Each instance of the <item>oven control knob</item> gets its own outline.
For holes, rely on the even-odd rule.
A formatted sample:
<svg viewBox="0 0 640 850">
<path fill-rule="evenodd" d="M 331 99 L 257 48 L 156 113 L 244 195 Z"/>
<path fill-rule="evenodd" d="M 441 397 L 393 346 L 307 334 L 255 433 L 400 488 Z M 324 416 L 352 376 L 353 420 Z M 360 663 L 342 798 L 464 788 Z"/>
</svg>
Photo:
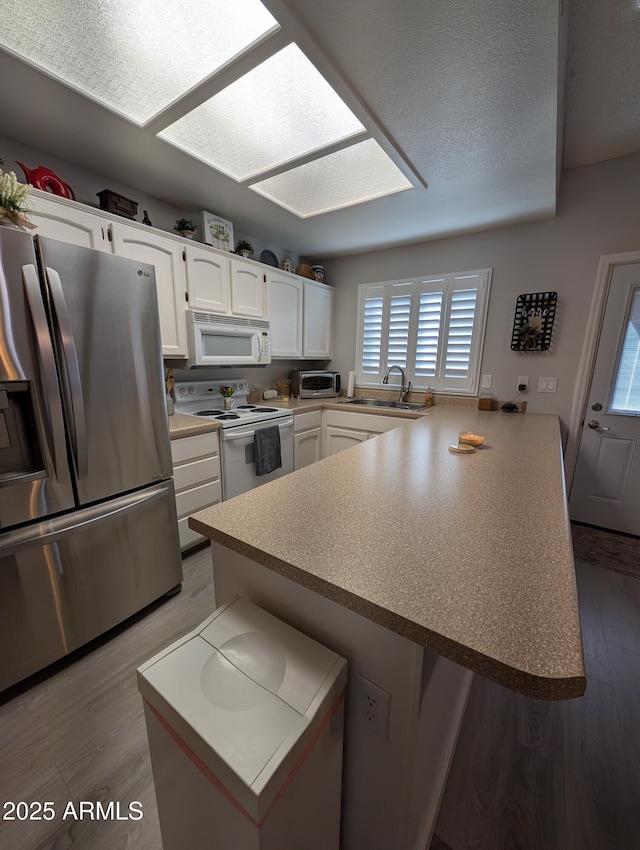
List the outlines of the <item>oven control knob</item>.
<svg viewBox="0 0 640 850">
<path fill-rule="evenodd" d="M 196 391 L 194 387 L 192 386 L 188 388 L 188 393 L 191 395 L 195 394 Z"/>
</svg>

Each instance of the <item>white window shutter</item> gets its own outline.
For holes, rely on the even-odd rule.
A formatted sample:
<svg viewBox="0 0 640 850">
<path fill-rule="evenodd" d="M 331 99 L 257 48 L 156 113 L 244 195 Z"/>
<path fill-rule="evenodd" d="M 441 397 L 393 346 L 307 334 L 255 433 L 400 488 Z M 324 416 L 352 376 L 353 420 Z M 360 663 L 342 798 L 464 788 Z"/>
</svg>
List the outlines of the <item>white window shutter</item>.
<svg viewBox="0 0 640 850">
<path fill-rule="evenodd" d="M 422 279 L 359 286 L 358 383 L 374 386 L 380 385 L 385 372 L 392 365 L 401 366 L 416 390 L 429 387 L 446 392 L 473 394 L 477 392 L 486 316 L 491 270 L 482 270 Z"/>
<path fill-rule="evenodd" d="M 426 381 L 427 385 L 435 386 L 439 374 L 440 368 L 443 327 L 443 290 L 445 283 L 445 279 L 439 279 L 427 282 L 422 282 L 419 287 L 418 302 L 418 313 L 414 377 L 414 384 L 422 384 L 426 382 L 419 379 L 431 379 Z"/>
</svg>

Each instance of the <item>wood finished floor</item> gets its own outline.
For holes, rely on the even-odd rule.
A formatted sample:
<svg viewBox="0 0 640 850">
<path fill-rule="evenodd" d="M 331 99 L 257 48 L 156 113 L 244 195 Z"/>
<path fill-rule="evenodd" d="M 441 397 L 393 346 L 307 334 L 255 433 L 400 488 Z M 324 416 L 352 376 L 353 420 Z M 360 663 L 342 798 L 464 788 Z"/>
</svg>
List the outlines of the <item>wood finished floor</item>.
<svg viewBox="0 0 640 850">
<path fill-rule="evenodd" d="M 432 850 L 637 850 L 640 846 L 640 580 L 593 565 L 578 563 L 577 570 L 588 677 L 586 697 L 563 703 L 546 703 L 521 697 L 476 676 L 437 824 Z M 0 850 L 125 850 L 160 850 L 161 845 L 142 709 L 135 678 L 135 667 L 200 622 L 212 611 L 211 559 L 207 548 L 184 560 L 185 578 L 182 594 L 159 605 L 67 662 L 0 696 L 0 800 L 52 800 L 58 813 L 55 822 L 0 823 Z M 145 814 L 141 821 L 61 821 L 65 802 L 79 800 L 127 803 L 140 800 Z"/>
<path fill-rule="evenodd" d="M 640 849 L 640 579 L 585 563 L 576 563 L 588 685 L 584 698 L 551 704 L 522 697 L 480 677 L 475 678 L 436 827 L 440 842 L 430 850 L 625 850 Z"/>
</svg>

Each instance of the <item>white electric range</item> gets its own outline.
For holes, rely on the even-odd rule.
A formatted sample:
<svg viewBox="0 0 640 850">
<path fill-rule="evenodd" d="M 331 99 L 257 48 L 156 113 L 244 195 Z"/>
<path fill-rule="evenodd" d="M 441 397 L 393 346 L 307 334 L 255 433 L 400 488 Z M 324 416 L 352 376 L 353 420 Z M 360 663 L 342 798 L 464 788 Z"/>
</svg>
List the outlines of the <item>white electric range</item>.
<svg viewBox="0 0 640 850">
<path fill-rule="evenodd" d="M 181 381 L 174 384 L 175 409 L 177 413 L 215 420 L 220 424 L 220 449 L 223 496 L 225 500 L 293 471 L 293 413 L 289 410 L 271 407 L 266 404 L 248 404 L 249 385 L 245 379 L 218 380 Z M 256 431 L 265 428 L 278 426 L 282 466 L 264 475 L 256 475 L 254 439 Z M 234 387 L 231 410 L 224 410 L 224 400 L 219 391 L 223 387 Z"/>
</svg>

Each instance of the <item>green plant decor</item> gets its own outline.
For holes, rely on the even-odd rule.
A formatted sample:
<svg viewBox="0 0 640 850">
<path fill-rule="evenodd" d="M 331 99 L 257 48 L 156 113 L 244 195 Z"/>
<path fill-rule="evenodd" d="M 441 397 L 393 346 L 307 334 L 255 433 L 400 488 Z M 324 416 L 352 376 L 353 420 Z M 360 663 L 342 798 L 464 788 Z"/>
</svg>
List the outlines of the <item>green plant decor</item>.
<svg viewBox="0 0 640 850">
<path fill-rule="evenodd" d="M 195 232 L 196 228 L 192 221 L 184 218 L 182 218 L 177 220 L 174 226 L 174 229 L 176 232 L 187 231 Z"/>
<path fill-rule="evenodd" d="M 32 228 L 36 227 L 29 222 L 27 217 L 28 209 L 26 202 L 28 196 L 32 188 L 30 184 L 23 184 L 18 181 L 15 172 L 4 172 L 0 167 L 0 221 L 19 227 Z"/>
<path fill-rule="evenodd" d="M 236 245 L 236 253 L 240 254 L 244 251 L 248 252 L 249 254 L 253 254 L 253 249 L 252 245 L 245 240 L 239 240 Z"/>
</svg>

